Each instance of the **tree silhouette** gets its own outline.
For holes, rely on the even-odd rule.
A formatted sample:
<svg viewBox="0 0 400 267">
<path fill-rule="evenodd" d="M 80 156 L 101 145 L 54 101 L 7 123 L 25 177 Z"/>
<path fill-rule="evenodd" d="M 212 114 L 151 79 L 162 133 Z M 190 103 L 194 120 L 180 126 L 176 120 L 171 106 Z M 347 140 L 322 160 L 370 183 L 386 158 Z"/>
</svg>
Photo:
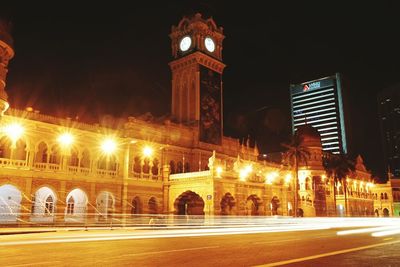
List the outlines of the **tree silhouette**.
<svg viewBox="0 0 400 267">
<path fill-rule="evenodd" d="M 297 217 L 298 213 L 298 177 L 299 163 L 304 162 L 307 166 L 307 160 L 310 155 L 310 151 L 307 147 L 303 146 L 303 138 L 296 133 L 292 137 L 289 144 L 282 144 L 282 146 L 288 149 L 284 154 L 284 159 L 288 164 L 294 168 L 295 176 L 295 188 L 294 211 L 294 216 Z"/>
<path fill-rule="evenodd" d="M 347 155 L 332 155 L 324 159 L 324 166 L 329 178 L 330 177 L 333 177 L 334 181 L 334 194 L 335 212 L 336 214 L 336 184 L 340 181 L 343 186 L 345 202 L 345 209 L 346 215 L 348 214 L 347 199 L 347 182 L 346 178 L 348 174 L 355 170 L 354 162 L 348 159 Z"/>
</svg>

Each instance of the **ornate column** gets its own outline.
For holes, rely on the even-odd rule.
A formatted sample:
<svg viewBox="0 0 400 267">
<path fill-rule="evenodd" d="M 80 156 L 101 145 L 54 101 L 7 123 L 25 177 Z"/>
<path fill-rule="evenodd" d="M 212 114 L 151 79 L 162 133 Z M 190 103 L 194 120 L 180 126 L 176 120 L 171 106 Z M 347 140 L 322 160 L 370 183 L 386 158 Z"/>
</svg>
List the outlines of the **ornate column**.
<svg viewBox="0 0 400 267">
<path fill-rule="evenodd" d="M 128 204 L 128 184 L 129 172 L 130 152 L 130 144 L 127 144 L 127 147 L 125 151 L 123 165 L 123 181 L 122 200 L 122 215 L 123 213 L 122 221 L 124 226 L 125 226 L 126 220 L 126 214 L 130 213 L 127 209 L 128 207 L 127 202 Z"/>
<path fill-rule="evenodd" d="M 164 164 L 162 170 L 163 188 L 163 213 L 168 213 L 169 209 L 169 204 L 168 206 L 169 200 L 169 181 L 170 169 L 170 165 L 168 164 Z"/>
</svg>

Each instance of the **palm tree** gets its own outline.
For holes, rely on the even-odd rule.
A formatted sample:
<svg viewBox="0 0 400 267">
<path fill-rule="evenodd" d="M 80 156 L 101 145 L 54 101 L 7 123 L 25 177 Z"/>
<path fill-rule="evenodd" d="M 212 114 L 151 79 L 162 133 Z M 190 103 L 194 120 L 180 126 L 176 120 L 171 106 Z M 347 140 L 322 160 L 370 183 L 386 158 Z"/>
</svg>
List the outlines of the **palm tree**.
<svg viewBox="0 0 400 267">
<path fill-rule="evenodd" d="M 336 212 L 336 184 L 340 181 L 343 186 L 344 194 L 345 206 L 345 210 L 346 214 L 348 214 L 347 191 L 347 183 L 346 178 L 348 174 L 355 170 L 355 166 L 353 162 L 345 155 L 333 155 L 324 159 L 324 166 L 329 177 L 334 177 L 334 192 L 335 214 Z"/>
<path fill-rule="evenodd" d="M 295 175 L 295 187 L 294 210 L 294 216 L 297 217 L 298 207 L 298 179 L 299 163 L 301 162 L 305 162 L 307 166 L 307 159 L 310 155 L 309 149 L 307 147 L 303 146 L 303 141 L 301 137 L 297 134 L 294 134 L 291 139 L 291 142 L 288 144 L 281 144 L 288 149 L 285 153 L 284 156 L 284 160 L 289 163 L 289 165 L 294 167 Z"/>
</svg>

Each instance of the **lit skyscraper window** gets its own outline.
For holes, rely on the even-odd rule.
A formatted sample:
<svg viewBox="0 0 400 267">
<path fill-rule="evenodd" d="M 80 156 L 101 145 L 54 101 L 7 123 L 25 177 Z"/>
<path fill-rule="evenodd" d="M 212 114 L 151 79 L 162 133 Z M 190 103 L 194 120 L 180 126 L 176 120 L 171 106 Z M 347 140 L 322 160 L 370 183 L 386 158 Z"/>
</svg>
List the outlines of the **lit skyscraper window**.
<svg viewBox="0 0 400 267">
<path fill-rule="evenodd" d="M 343 106 L 341 82 L 340 75 L 337 73 L 336 75 L 298 84 L 294 84 L 290 85 L 291 106 L 292 126 L 292 130 L 294 133 L 299 125 L 309 124 L 318 130 L 321 136 L 321 141 L 324 151 L 330 152 L 336 154 L 343 153 L 347 154 L 347 148 L 346 133 Z"/>
</svg>

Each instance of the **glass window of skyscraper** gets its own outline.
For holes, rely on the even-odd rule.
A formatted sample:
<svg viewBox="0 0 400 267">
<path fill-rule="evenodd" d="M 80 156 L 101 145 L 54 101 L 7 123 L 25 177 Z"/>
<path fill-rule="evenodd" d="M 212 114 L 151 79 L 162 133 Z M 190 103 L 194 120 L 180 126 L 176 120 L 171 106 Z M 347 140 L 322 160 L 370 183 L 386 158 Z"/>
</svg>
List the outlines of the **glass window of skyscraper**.
<svg viewBox="0 0 400 267">
<path fill-rule="evenodd" d="M 290 85 L 291 106 L 292 124 L 292 130 L 294 133 L 299 125 L 309 124 L 318 130 L 321 136 L 321 141 L 324 151 L 330 152 L 336 154 L 342 153 L 346 154 L 347 150 L 346 133 L 343 106 L 341 82 L 340 75 L 337 73 L 336 75 L 298 84 L 294 84 Z"/>
<path fill-rule="evenodd" d="M 381 92 L 378 97 L 378 106 L 380 122 L 383 147 L 385 162 L 385 164 L 388 168 L 396 177 L 400 177 L 400 85 L 398 85 L 387 89 Z"/>
</svg>

